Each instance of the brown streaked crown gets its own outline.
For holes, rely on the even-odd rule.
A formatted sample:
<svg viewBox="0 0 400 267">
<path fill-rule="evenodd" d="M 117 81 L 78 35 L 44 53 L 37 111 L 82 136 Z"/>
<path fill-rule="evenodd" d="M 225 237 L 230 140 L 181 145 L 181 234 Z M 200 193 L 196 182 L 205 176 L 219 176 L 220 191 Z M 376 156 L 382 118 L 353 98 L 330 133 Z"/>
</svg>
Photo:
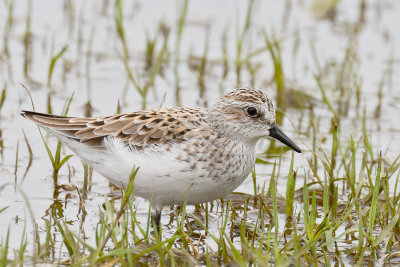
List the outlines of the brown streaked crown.
<svg viewBox="0 0 400 267">
<path fill-rule="evenodd" d="M 263 103 L 267 104 L 269 112 L 270 111 L 272 111 L 273 107 L 272 101 L 261 91 L 257 89 L 249 88 L 240 88 L 232 91 L 228 93 L 224 96 L 224 98 L 239 102 L 248 102 L 258 104 L 263 104 Z"/>
</svg>

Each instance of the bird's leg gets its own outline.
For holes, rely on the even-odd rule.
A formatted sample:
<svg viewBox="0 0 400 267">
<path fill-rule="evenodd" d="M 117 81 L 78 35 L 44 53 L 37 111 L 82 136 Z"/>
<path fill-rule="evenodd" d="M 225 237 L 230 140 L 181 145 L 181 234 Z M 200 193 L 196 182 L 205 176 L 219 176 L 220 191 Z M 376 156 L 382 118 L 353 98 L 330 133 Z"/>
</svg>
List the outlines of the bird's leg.
<svg viewBox="0 0 400 267">
<path fill-rule="evenodd" d="M 156 204 L 154 205 L 153 206 L 153 210 L 151 215 L 152 219 L 152 223 L 153 221 L 155 225 L 158 230 L 160 228 L 161 212 L 162 214 L 163 205 Z"/>
</svg>

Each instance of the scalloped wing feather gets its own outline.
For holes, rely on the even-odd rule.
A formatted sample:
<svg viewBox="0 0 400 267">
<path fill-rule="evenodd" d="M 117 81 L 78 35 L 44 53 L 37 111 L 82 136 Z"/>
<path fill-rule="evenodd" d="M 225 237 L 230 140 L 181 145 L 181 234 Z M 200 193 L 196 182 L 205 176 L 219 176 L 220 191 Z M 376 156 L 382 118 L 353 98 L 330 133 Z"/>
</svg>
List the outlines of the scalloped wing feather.
<svg viewBox="0 0 400 267">
<path fill-rule="evenodd" d="M 187 133 L 195 129 L 208 126 L 205 119 L 207 115 L 206 109 L 198 108 L 165 108 L 145 111 L 140 111 L 112 116 L 97 118 L 89 118 L 67 117 L 28 111 L 21 111 L 23 116 L 31 120 L 40 126 L 46 128 L 51 131 L 94 147 L 104 148 L 104 138 L 112 136 L 128 145 L 134 146 L 138 148 L 143 148 L 149 145 L 160 144 L 165 144 L 171 142 L 177 142 L 186 140 Z"/>
</svg>

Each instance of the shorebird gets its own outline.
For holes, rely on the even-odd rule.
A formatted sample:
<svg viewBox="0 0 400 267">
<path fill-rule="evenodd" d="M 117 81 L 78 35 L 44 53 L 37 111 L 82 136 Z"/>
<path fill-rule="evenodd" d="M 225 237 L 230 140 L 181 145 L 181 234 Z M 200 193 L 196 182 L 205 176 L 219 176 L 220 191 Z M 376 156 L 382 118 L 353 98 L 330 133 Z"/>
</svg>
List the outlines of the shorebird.
<svg viewBox="0 0 400 267">
<path fill-rule="evenodd" d="M 255 146 L 260 138 L 269 137 L 277 139 L 297 152 L 301 153 L 300 149 L 275 123 L 275 109 L 270 98 L 260 90 L 247 88 L 233 90 L 222 97 L 210 108 L 194 108 L 182 107 L 142 110 L 124 114 L 95 118 L 67 117 L 22 110 L 21 115 L 35 123 L 57 138 L 96 171 L 118 186 L 126 186 L 129 181 L 129 176 L 134 166 L 139 167 L 134 183 L 136 195 L 148 200 L 152 198 L 153 220 L 159 226 L 162 208 L 166 205 L 181 205 L 185 203 L 191 205 L 215 200 L 224 197 L 238 187 L 249 175 L 255 163 Z"/>
</svg>

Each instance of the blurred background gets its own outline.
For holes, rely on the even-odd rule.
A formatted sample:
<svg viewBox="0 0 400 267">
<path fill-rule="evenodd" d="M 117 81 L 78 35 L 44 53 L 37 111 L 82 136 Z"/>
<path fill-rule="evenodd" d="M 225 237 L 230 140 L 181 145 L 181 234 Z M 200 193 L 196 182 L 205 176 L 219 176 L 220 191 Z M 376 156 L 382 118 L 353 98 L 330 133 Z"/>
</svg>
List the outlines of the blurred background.
<svg viewBox="0 0 400 267">
<path fill-rule="evenodd" d="M 68 114 L 72 116 L 103 116 L 123 112 L 170 106 L 196 106 L 209 107 L 224 93 L 238 87 L 254 87 L 264 91 L 273 98 L 278 111 L 278 121 L 284 130 L 306 153 L 295 156 L 294 166 L 299 176 L 311 179 L 324 170 L 316 155 L 331 154 L 332 139 L 347 144 L 351 136 L 359 144 L 364 144 L 362 136 L 369 134 L 371 154 L 382 152 L 389 163 L 399 155 L 399 94 L 400 2 L 387 0 L 244 1 L 191 1 L 179 0 L 157 1 L 105 0 L 101 1 L 3 0 L 0 4 L 0 200 L 0 238 L 4 238 L 8 230 L 19 239 L 10 240 L 11 247 L 18 247 L 25 225 L 29 235 L 33 230 L 32 217 L 36 220 L 40 234 L 44 236 L 50 215 L 63 219 L 79 233 L 93 231 L 98 221 L 98 210 L 105 197 L 115 191 L 103 177 L 84 168 L 77 157 L 73 157 L 60 168 L 57 181 L 54 180 L 53 167 L 36 126 L 19 116 L 19 111 L 23 109 L 49 113 L 63 114 L 71 98 Z M 282 179 L 278 180 L 278 192 L 285 193 L 291 153 L 266 139 L 258 144 L 257 183 L 250 178 L 235 191 L 250 194 L 267 182 L 272 171 L 274 161 L 282 164 Z M 138 214 L 147 219 L 147 204 L 138 201 Z M 51 150 L 56 151 L 57 141 L 44 136 Z M 76 188 L 84 191 L 86 201 L 82 209 L 82 196 Z M 321 167 L 314 174 L 310 169 L 310 164 Z M 86 238 L 93 243 L 93 236 L 89 233 Z M 62 157 L 71 153 L 61 150 Z M 60 242 L 60 236 L 55 235 L 56 242 Z M 338 174 L 344 170 L 337 167 Z"/>
</svg>

